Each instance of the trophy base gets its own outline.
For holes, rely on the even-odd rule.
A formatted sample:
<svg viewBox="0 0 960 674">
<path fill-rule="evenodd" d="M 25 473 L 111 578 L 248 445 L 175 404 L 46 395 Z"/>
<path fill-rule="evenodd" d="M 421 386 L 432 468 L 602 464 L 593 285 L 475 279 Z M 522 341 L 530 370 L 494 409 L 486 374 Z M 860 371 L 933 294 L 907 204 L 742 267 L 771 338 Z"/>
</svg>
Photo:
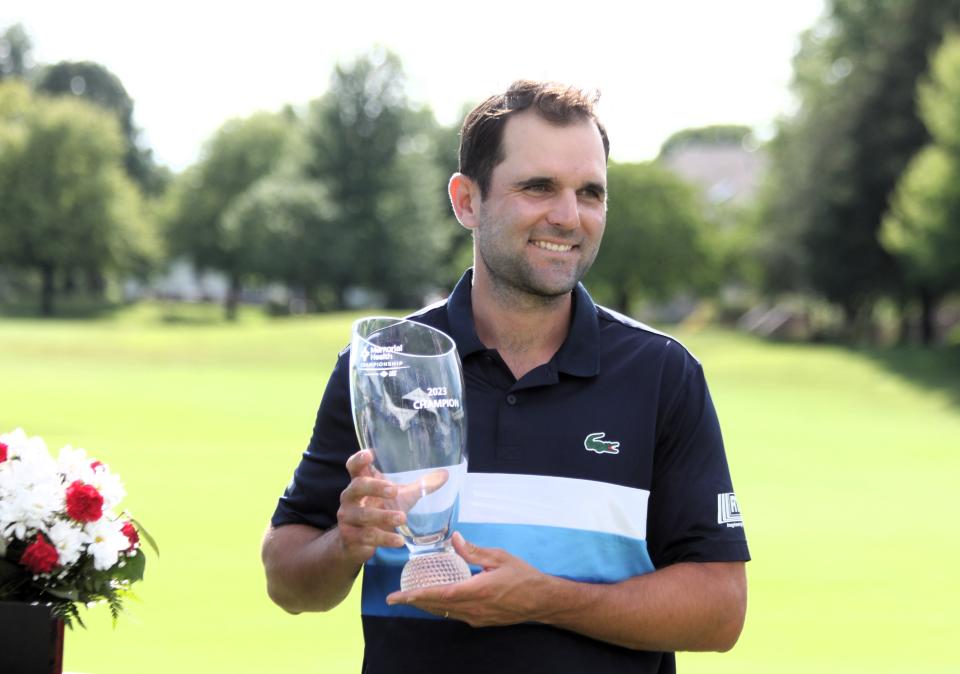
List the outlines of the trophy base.
<svg viewBox="0 0 960 674">
<path fill-rule="evenodd" d="M 402 570 L 401 581 L 401 590 L 405 591 L 434 586 L 454 583 L 469 579 L 471 575 L 470 569 L 464 559 L 450 549 L 438 552 L 421 554 L 411 557 Z"/>
</svg>

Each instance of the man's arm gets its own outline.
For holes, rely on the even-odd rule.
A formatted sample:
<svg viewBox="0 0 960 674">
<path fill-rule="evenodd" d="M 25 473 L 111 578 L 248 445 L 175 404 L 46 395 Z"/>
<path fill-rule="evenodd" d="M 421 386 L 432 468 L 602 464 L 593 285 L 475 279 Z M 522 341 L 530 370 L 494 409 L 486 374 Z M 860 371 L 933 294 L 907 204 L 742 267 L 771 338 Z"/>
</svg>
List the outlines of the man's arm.
<svg viewBox="0 0 960 674">
<path fill-rule="evenodd" d="M 395 527 L 405 522 L 404 512 L 383 509 L 383 500 L 397 495 L 397 486 L 376 476 L 372 468 L 373 454 L 365 449 L 351 456 L 345 465 L 352 480 L 341 495 L 336 526 L 325 532 L 307 525 L 291 524 L 269 529 L 264 537 L 261 554 L 266 574 L 268 594 L 274 602 L 289 612 L 326 611 L 336 606 L 347 596 L 363 563 L 372 556 L 377 547 L 403 547 L 403 538 L 395 532 Z"/>
<path fill-rule="evenodd" d="M 482 566 L 484 571 L 464 583 L 391 594 L 387 603 L 408 603 L 435 614 L 462 620 L 475 627 L 512 624 L 531 621 L 546 623 L 604 641 L 633 649 L 661 651 L 705 650 L 728 650 L 736 643 L 743 625 L 746 606 L 746 580 L 743 562 L 703 563 L 679 563 L 651 573 L 613 584 L 580 583 L 544 574 L 503 550 L 474 546 L 455 533 L 454 547 L 469 563 Z"/>
</svg>

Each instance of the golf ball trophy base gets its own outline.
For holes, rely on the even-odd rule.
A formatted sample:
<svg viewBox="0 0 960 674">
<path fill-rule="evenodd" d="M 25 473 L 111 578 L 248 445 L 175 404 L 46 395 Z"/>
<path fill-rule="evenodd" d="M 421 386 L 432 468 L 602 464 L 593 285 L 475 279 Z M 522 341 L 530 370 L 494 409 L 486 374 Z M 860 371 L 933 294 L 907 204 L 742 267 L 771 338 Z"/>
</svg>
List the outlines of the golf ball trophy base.
<svg viewBox="0 0 960 674">
<path fill-rule="evenodd" d="M 435 552 L 430 552 L 412 556 L 403 568 L 401 578 L 401 590 L 405 591 L 434 586 L 450 584 L 468 580 L 471 576 L 471 572 L 465 560 L 450 548 Z"/>
</svg>

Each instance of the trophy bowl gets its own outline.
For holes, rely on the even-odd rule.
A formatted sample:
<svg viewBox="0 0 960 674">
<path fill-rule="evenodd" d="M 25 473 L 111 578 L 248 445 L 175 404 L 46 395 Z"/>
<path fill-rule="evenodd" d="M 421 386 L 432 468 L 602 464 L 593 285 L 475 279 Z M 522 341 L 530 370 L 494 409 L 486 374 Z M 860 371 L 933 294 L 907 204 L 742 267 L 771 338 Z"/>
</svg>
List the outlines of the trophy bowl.
<svg viewBox="0 0 960 674">
<path fill-rule="evenodd" d="M 367 317 L 353 323 L 350 357 L 350 389 L 354 424 L 361 448 L 370 449 L 375 457 L 373 467 L 377 477 L 396 483 L 397 497 L 384 500 L 384 508 L 406 512 L 406 523 L 398 528 L 411 555 L 401 574 L 401 590 L 453 583 L 470 578 L 469 565 L 453 550 L 450 540 L 458 509 L 460 488 L 467 471 L 466 426 L 461 365 L 454 340 L 442 331 L 410 320 L 385 317 Z"/>
</svg>

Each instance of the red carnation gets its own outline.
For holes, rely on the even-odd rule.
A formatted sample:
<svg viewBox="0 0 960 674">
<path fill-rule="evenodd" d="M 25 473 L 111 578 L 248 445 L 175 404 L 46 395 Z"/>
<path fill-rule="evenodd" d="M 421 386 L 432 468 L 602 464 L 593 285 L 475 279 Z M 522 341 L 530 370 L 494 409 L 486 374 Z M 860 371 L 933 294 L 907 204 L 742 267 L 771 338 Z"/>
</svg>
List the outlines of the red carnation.
<svg viewBox="0 0 960 674">
<path fill-rule="evenodd" d="M 86 484 L 77 479 L 66 488 L 66 509 L 69 516 L 79 522 L 95 522 L 102 516 L 104 499 L 94 486 Z"/>
<path fill-rule="evenodd" d="M 91 470 L 95 470 L 99 467 L 104 465 L 101 461 L 97 460 L 95 460 L 90 463 Z"/>
<path fill-rule="evenodd" d="M 135 526 L 130 522 L 128 521 L 123 524 L 121 531 L 126 536 L 130 543 L 130 544 L 126 551 L 129 552 L 135 549 L 139 542 L 139 535 Z"/>
<path fill-rule="evenodd" d="M 35 541 L 28 546 L 21 557 L 20 563 L 31 571 L 36 574 L 42 574 L 49 573 L 56 567 L 59 557 L 56 548 L 49 543 L 43 536 L 38 535 Z"/>
<path fill-rule="evenodd" d="M 0 441 L 0 463 L 1 463 L 7 460 L 8 452 L 8 445 Z"/>
</svg>

